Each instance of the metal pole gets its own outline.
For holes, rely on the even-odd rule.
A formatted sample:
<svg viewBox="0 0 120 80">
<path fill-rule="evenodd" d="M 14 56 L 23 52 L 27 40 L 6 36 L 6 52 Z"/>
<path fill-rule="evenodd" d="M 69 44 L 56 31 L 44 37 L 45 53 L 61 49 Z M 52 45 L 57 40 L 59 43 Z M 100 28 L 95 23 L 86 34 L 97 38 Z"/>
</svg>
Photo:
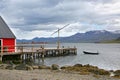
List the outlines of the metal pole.
<svg viewBox="0 0 120 80">
<path fill-rule="evenodd" d="M 57 48 L 59 49 L 60 45 L 59 35 L 60 37 L 59 32 L 60 31 L 58 27 L 58 44 Z"/>
</svg>

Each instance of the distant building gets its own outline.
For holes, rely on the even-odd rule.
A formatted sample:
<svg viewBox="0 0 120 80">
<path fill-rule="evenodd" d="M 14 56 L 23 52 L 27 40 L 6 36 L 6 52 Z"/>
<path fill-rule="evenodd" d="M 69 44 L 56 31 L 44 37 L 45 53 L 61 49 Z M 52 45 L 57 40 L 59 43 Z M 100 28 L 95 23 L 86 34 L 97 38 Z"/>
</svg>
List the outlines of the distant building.
<svg viewBox="0 0 120 80">
<path fill-rule="evenodd" d="M 15 52 L 16 38 L 15 36 L 8 26 L 2 18 L 0 15 L 0 52 Z"/>
</svg>

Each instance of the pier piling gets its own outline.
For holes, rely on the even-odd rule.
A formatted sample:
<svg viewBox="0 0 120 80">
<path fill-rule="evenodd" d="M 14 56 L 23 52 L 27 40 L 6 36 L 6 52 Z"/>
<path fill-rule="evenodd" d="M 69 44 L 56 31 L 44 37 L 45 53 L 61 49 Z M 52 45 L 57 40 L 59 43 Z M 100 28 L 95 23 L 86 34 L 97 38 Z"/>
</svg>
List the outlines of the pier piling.
<svg viewBox="0 0 120 80">
<path fill-rule="evenodd" d="M 24 48 L 24 46 L 20 46 L 18 49 L 20 50 L 15 50 L 18 52 L 3 52 L 5 53 L 1 52 L 0 57 L 1 62 L 2 60 L 6 61 L 7 60 L 14 60 L 15 58 L 15 60 L 19 59 L 23 62 L 27 61 L 25 60 L 30 61 L 35 61 L 37 58 L 40 62 L 41 59 L 42 63 L 44 63 L 44 59 L 48 57 L 57 57 L 71 55 L 76 55 L 77 53 L 77 48 L 76 47 L 72 48 L 64 48 L 64 47 L 57 49 L 58 48 L 54 49 L 56 48 L 52 49 L 54 48 L 50 49 L 52 48 L 47 49 L 49 48 L 45 49 L 44 47 L 38 48 L 32 47 L 34 46 L 30 47 L 32 49 L 27 49 L 29 48 L 25 46 Z"/>
</svg>

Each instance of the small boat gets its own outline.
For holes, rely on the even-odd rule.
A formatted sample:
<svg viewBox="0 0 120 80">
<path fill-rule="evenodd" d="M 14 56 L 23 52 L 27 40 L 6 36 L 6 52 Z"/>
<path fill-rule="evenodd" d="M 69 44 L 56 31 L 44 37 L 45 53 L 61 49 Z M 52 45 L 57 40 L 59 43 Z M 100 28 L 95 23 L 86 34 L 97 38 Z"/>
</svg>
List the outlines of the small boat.
<svg viewBox="0 0 120 80">
<path fill-rule="evenodd" d="M 84 55 L 85 54 L 97 55 L 100 53 L 96 52 L 91 52 L 83 51 Z"/>
</svg>

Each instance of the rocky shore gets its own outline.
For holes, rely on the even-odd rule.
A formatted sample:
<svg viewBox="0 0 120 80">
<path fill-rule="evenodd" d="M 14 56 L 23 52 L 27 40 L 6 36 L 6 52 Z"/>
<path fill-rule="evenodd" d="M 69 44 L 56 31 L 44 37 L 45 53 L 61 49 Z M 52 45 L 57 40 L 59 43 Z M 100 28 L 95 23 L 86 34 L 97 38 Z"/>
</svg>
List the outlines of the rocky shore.
<svg viewBox="0 0 120 80">
<path fill-rule="evenodd" d="M 76 64 L 72 66 L 65 66 L 59 67 L 59 65 L 55 64 L 54 64 L 50 66 L 42 65 L 38 66 L 34 65 L 20 64 L 17 65 L 13 64 L 0 64 L 0 80 L 120 80 L 120 70 L 114 71 L 110 70 L 112 71 L 103 70 L 105 69 L 100 69 L 96 66 L 88 65 L 90 64 L 84 65 L 80 64 Z"/>
</svg>

